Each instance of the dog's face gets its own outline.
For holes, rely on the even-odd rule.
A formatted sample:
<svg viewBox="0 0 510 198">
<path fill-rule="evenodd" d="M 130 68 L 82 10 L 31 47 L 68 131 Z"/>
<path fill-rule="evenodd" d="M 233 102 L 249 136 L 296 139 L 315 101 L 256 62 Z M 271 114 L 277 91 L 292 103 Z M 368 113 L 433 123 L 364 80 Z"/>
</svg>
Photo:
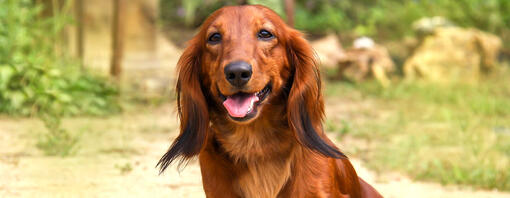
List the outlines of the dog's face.
<svg viewBox="0 0 510 198">
<path fill-rule="evenodd" d="M 224 111 L 218 112 L 223 114 L 231 120 L 239 124 L 248 123 L 258 117 L 263 109 L 265 103 L 270 100 L 273 93 L 278 93 L 289 77 L 290 70 L 287 59 L 285 46 L 282 41 L 285 37 L 283 31 L 279 31 L 284 24 L 275 13 L 266 8 L 253 6 L 245 6 L 241 7 L 225 7 L 212 16 L 210 20 L 205 23 L 203 28 L 205 32 L 201 38 L 205 48 L 202 58 L 202 73 L 204 80 L 202 84 L 212 95 L 212 99 L 222 106 Z"/>
<path fill-rule="evenodd" d="M 321 91 L 319 69 L 315 61 L 313 50 L 300 32 L 286 25 L 278 15 L 268 8 L 261 6 L 234 6 L 223 8 L 215 12 L 203 23 L 199 33 L 192 39 L 177 64 L 178 78 L 176 89 L 177 95 L 177 104 L 180 121 L 180 134 L 166 154 L 162 158 L 159 163 L 162 171 L 179 156 L 183 158 L 182 162 L 198 154 L 210 136 L 210 117 L 214 116 L 218 119 L 227 119 L 237 125 L 244 125 L 258 119 L 267 119 L 281 128 L 288 127 L 294 134 L 296 140 L 304 146 L 330 157 L 340 158 L 343 154 L 323 141 L 319 135 L 322 131 L 321 123 L 324 115 L 324 107 Z M 279 105 L 278 108 L 268 108 L 270 102 L 272 107 Z"/>
</svg>

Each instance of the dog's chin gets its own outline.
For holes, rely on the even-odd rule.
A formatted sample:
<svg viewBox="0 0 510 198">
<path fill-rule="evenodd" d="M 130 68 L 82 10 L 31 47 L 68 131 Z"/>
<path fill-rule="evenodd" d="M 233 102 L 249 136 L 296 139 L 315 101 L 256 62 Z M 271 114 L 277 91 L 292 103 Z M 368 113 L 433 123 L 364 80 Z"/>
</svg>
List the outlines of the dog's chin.
<svg viewBox="0 0 510 198">
<path fill-rule="evenodd" d="M 256 119 L 259 115 L 262 110 L 266 100 L 268 100 L 269 96 L 271 92 L 271 85 L 269 82 L 263 89 L 255 93 L 246 93 L 240 92 L 230 96 L 225 96 L 220 93 L 220 98 L 223 102 L 223 107 L 226 111 L 226 116 L 232 121 L 238 124 L 246 124 L 250 123 Z M 240 103 L 246 103 L 243 105 L 237 104 L 233 104 L 233 106 L 239 105 L 240 106 L 245 106 L 240 108 L 245 110 L 239 110 L 243 113 L 237 113 L 235 112 L 237 109 L 232 110 L 227 107 L 227 103 L 236 103 L 234 102 L 227 102 L 227 100 L 240 101 L 245 101 Z"/>
</svg>

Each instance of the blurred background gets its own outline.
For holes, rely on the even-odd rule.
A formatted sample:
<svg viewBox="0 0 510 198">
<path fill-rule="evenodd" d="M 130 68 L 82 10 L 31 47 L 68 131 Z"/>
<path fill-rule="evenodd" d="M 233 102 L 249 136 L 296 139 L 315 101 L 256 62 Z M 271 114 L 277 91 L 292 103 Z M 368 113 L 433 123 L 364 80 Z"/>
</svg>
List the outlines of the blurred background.
<svg viewBox="0 0 510 198">
<path fill-rule="evenodd" d="M 510 1 L 506 0 L 0 0 L 0 197 L 204 197 L 198 164 L 194 160 L 185 168 L 171 168 L 159 176 L 155 165 L 177 134 L 178 123 L 174 106 L 175 65 L 188 40 L 193 37 L 203 20 L 215 10 L 225 5 L 262 4 L 273 9 L 292 26 L 304 32 L 320 59 L 323 76 L 327 118 L 324 126 L 329 135 L 353 162 L 359 174 L 387 197 L 510 197 Z"/>
</svg>

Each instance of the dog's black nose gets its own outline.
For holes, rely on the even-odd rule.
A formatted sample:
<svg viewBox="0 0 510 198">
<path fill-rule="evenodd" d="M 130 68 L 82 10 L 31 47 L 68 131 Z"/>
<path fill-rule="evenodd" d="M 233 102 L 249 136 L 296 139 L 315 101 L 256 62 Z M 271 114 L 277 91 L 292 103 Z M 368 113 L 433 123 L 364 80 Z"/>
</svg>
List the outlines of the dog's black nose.
<svg viewBox="0 0 510 198">
<path fill-rule="evenodd" d="M 246 84 L 250 79 L 252 75 L 252 67 L 249 63 L 242 61 L 238 61 L 230 63 L 224 68 L 224 70 L 225 76 L 229 83 L 233 85 L 233 86 L 240 87 Z"/>
</svg>

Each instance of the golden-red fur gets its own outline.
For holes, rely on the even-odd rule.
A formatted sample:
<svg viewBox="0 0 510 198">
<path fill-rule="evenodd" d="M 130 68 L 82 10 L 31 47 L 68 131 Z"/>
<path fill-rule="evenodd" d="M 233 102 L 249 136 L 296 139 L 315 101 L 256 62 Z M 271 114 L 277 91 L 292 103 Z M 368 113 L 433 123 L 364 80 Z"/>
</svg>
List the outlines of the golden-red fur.
<svg viewBox="0 0 510 198">
<path fill-rule="evenodd" d="M 298 198 L 303 197 L 381 197 L 376 190 L 359 178 L 349 161 L 324 134 L 322 127 L 324 112 L 320 77 L 311 47 L 299 32 L 286 25 L 277 14 L 264 6 L 234 6 L 220 9 L 211 15 L 203 24 L 200 31 L 190 42 L 178 63 L 179 76 L 177 86 L 179 116 L 181 121 L 181 133 L 158 164 L 162 171 L 178 157 L 183 162 L 198 154 L 201 168 L 204 190 L 208 197 L 232 198 L 236 197 L 259 198 L 286 197 Z M 253 118 L 243 121 L 232 119 L 222 105 L 222 96 L 229 96 L 240 92 L 255 93 L 267 86 L 271 87 L 271 91 L 265 100 L 257 106 L 258 110 Z M 244 61 L 252 65 L 253 73 L 251 79 L 241 88 L 230 85 L 224 76 L 224 66 L 234 61 Z M 272 33 L 275 37 L 267 40 L 256 36 L 263 29 Z M 221 41 L 216 43 L 209 42 L 208 38 L 215 33 L 221 34 Z"/>
</svg>

